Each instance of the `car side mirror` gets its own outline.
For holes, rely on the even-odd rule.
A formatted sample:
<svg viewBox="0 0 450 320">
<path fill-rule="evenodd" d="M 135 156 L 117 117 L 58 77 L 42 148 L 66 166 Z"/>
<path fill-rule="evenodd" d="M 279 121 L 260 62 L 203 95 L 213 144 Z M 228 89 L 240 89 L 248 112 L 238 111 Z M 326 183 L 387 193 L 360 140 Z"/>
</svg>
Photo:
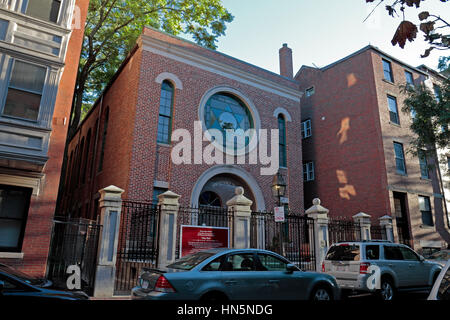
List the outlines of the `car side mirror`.
<svg viewBox="0 0 450 320">
<path fill-rule="evenodd" d="M 293 272 L 298 270 L 298 268 L 293 264 L 287 264 L 286 268 L 286 272 L 290 274 L 293 273 Z"/>
<path fill-rule="evenodd" d="M 424 262 L 425 260 L 425 258 L 424 257 L 420 255 L 419 257 L 420 261 L 420 262 Z"/>
</svg>

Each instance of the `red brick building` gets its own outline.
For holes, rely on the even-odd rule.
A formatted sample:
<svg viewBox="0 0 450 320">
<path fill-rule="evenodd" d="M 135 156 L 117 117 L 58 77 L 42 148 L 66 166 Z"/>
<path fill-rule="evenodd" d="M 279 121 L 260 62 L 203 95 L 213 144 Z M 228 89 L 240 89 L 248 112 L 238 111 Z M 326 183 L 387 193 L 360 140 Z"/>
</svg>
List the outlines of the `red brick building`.
<svg viewBox="0 0 450 320">
<path fill-rule="evenodd" d="M 446 245 L 443 236 L 449 232 L 443 200 L 444 196 L 436 170 L 427 170 L 427 164 L 433 163 L 432 159 L 420 159 L 408 153 L 409 148 L 411 115 L 402 112 L 404 95 L 398 85 L 419 83 L 428 77 L 426 72 L 410 66 L 372 46 L 368 46 L 324 68 L 302 67 L 295 77 L 305 95 L 301 102 L 305 200 L 307 205 L 317 196 L 330 211 L 330 215 L 351 217 L 360 212 L 372 215 L 372 223 L 378 223 L 378 218 L 387 215 L 394 217 L 394 234 L 397 240 L 408 241 L 416 248 L 438 248 Z"/>
<path fill-rule="evenodd" d="M 249 160 L 238 164 L 236 155 L 231 156 L 232 162 L 218 163 L 200 162 L 195 153 L 212 145 L 206 137 L 202 143 L 195 139 L 209 129 L 224 130 L 225 125 L 237 129 L 268 129 L 283 129 L 278 145 L 269 146 L 269 150 L 277 157 L 280 150 L 280 171 L 286 179 L 289 206 L 298 213 L 303 210 L 302 156 L 300 130 L 300 93 L 297 82 L 292 79 L 292 53 L 285 45 L 280 51 L 280 62 L 282 66 L 283 76 L 265 70 L 221 53 L 204 48 L 185 40 L 146 27 L 134 48 L 81 124 L 69 147 L 69 168 L 66 174 L 66 185 L 62 204 L 63 212 L 73 217 L 96 218 L 98 190 L 109 185 L 115 185 L 125 190 L 124 199 L 149 200 L 168 189 L 181 195 L 180 203 L 195 206 L 202 205 L 225 206 L 226 201 L 233 198 L 235 186 L 244 186 L 246 196 L 253 200 L 253 209 L 258 210 L 272 209 L 278 199 L 273 199 L 271 187 L 274 174 L 262 174 L 261 169 L 270 166 L 266 163 L 250 164 Z M 171 159 L 171 153 L 181 140 L 171 141 L 171 136 L 179 134 L 178 129 L 185 129 L 192 137 L 192 153 L 186 156 L 192 163 L 176 164 Z M 247 159 L 248 153 L 242 152 Z M 197 120 L 199 127 L 194 127 Z"/>
<path fill-rule="evenodd" d="M 2 134 L 0 140 L 0 262 L 17 268 L 29 274 L 40 277 L 45 276 L 54 214 L 72 100 L 89 1 L 83 0 L 41 1 L 37 7 L 35 2 L 25 3 L 19 0 L 3 1 L 0 5 L 0 17 L 2 38 L 0 44 L 1 67 L 7 77 L 1 79 L 1 105 L 0 124 Z"/>
</svg>

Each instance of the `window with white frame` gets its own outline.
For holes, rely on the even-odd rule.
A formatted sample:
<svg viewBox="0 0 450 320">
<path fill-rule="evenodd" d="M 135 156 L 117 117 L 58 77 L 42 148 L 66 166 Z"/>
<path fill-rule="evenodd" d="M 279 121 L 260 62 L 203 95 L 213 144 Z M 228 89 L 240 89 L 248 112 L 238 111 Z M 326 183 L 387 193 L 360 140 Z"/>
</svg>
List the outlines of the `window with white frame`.
<svg viewBox="0 0 450 320">
<path fill-rule="evenodd" d="M 430 198 L 426 196 L 419 196 L 419 209 L 421 212 L 423 225 L 428 226 L 434 226 L 433 218 L 431 209 Z"/>
<path fill-rule="evenodd" d="M 302 122 L 301 123 L 301 135 L 303 139 L 311 136 L 312 135 L 311 124 L 311 120 L 309 119 Z"/>
<path fill-rule="evenodd" d="M 61 0 L 23 0 L 22 5 L 21 12 L 36 18 L 51 22 L 57 23 L 61 6 Z"/>
<path fill-rule="evenodd" d="M 310 181 L 314 180 L 315 176 L 314 167 L 314 163 L 312 162 L 307 162 L 303 164 L 303 167 L 304 181 Z"/>
<path fill-rule="evenodd" d="M 422 150 L 421 149 L 418 153 L 420 166 L 421 174 L 421 178 L 428 179 L 429 179 L 428 161 L 427 160 L 426 152 Z"/>
<path fill-rule="evenodd" d="M 47 70 L 45 67 L 39 66 L 21 61 L 15 60 L 12 67 L 11 72 L 6 99 L 3 110 L 3 115 L 35 121 L 38 120 L 40 105 L 44 87 Z"/>
<path fill-rule="evenodd" d="M 391 123 L 400 124 L 398 110 L 397 101 L 395 97 L 389 95 L 387 96 L 388 100 L 388 106 L 390 118 Z"/>
<path fill-rule="evenodd" d="M 410 72 L 406 70 L 405 71 L 405 74 L 406 84 L 409 86 L 415 87 L 414 86 L 413 74 Z"/>
<path fill-rule="evenodd" d="M 406 174 L 406 168 L 404 154 L 403 144 L 396 142 L 394 142 L 394 151 L 395 155 L 396 169 L 397 173 L 404 174 Z"/>
</svg>

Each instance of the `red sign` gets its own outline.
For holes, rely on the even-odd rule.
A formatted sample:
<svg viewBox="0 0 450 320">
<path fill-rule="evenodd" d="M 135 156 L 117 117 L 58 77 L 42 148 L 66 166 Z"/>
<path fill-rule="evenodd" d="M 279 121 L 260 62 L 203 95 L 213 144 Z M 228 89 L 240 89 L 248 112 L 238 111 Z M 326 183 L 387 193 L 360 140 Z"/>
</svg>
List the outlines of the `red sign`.
<svg viewBox="0 0 450 320">
<path fill-rule="evenodd" d="M 193 226 L 181 225 L 180 257 L 200 251 L 215 248 L 229 248 L 229 229 L 230 228 L 197 226 Z"/>
</svg>

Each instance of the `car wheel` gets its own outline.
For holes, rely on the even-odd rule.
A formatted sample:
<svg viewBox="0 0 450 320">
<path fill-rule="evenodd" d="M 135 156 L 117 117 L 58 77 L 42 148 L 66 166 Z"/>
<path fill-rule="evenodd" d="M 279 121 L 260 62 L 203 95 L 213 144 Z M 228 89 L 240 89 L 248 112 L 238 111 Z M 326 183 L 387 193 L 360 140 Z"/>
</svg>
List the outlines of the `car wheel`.
<svg viewBox="0 0 450 320">
<path fill-rule="evenodd" d="M 224 294 L 220 292 L 210 292 L 208 293 L 207 293 L 201 297 L 201 301 L 210 302 L 216 302 L 227 301 L 228 299 L 225 294 Z"/>
<path fill-rule="evenodd" d="M 327 288 L 323 286 L 321 286 L 314 289 L 311 295 L 311 300 L 314 301 L 329 301 L 333 300 L 333 297 L 330 290 Z"/>
<path fill-rule="evenodd" d="M 395 290 L 393 286 L 391 281 L 387 279 L 382 279 L 381 284 L 381 288 L 378 293 L 379 298 L 384 301 L 390 301 L 394 299 L 395 294 Z"/>
</svg>

